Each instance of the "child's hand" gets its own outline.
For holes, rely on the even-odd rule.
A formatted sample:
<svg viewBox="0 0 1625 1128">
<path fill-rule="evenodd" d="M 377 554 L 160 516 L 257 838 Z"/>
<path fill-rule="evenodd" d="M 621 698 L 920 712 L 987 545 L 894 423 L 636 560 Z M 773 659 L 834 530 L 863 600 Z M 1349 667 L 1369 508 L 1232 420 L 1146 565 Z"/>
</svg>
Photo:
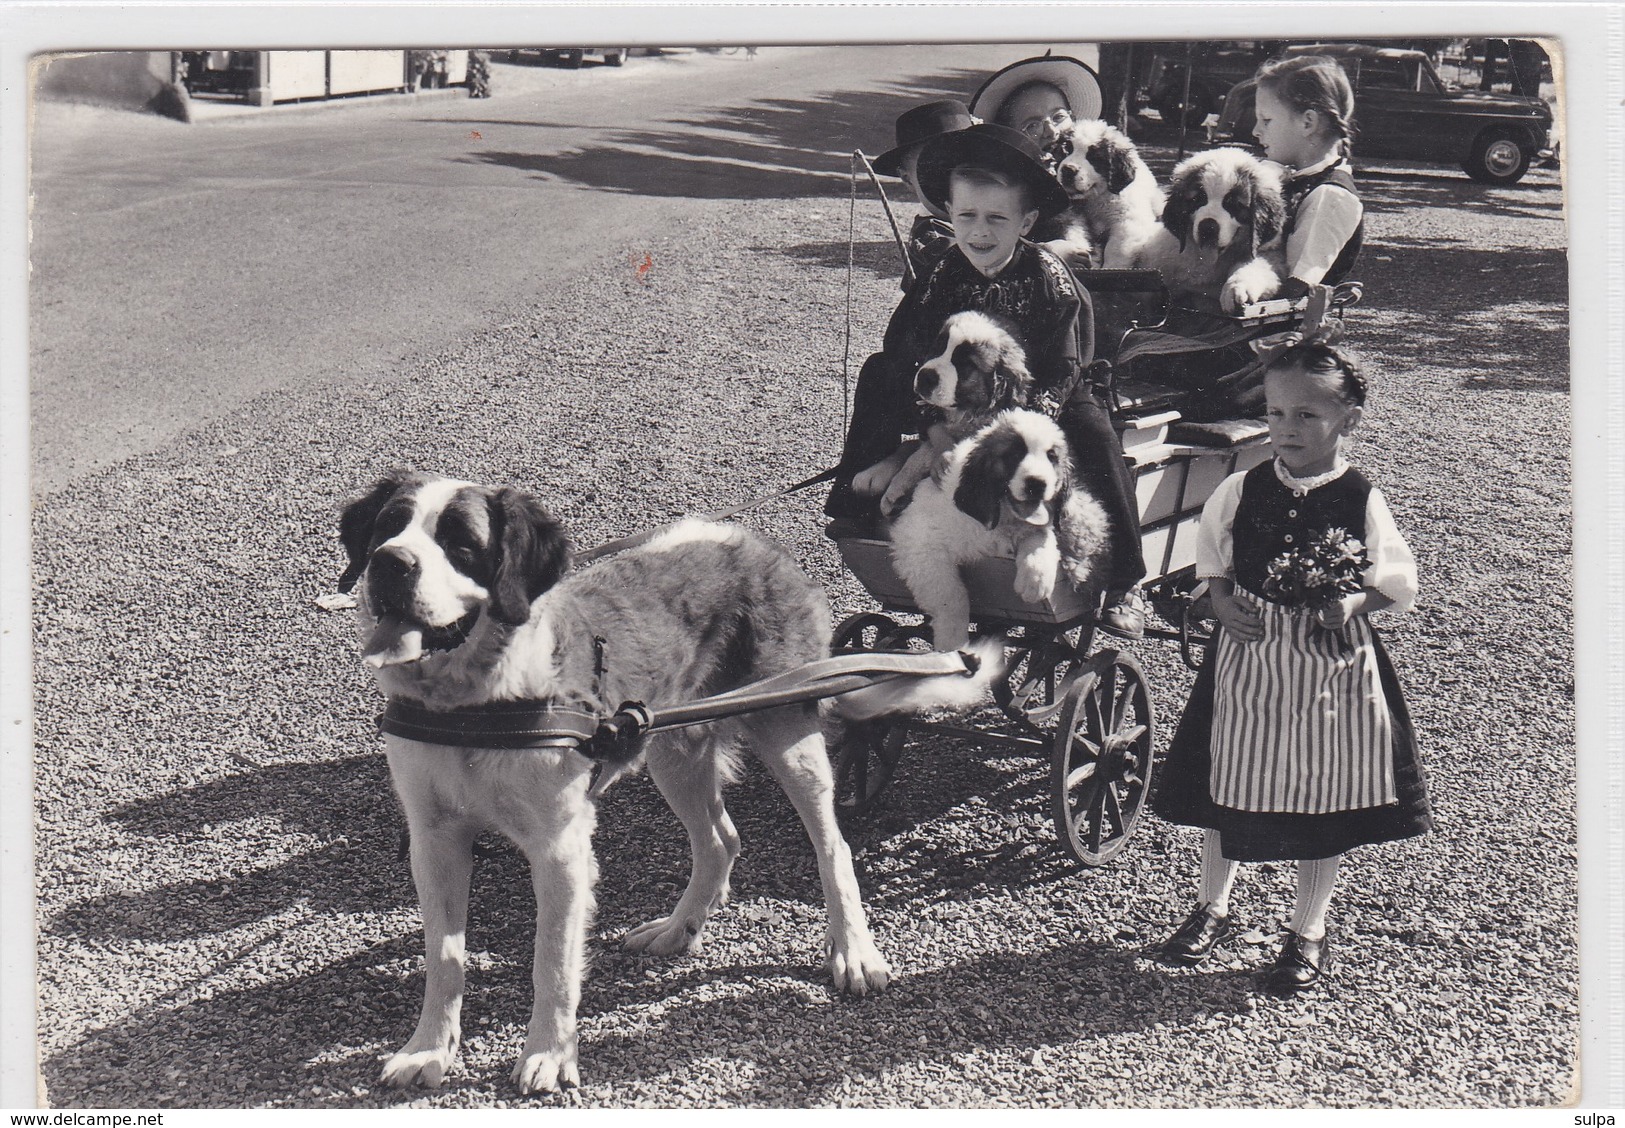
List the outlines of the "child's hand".
<svg viewBox="0 0 1625 1128">
<path fill-rule="evenodd" d="M 1341 599 L 1322 605 L 1316 612 L 1317 622 L 1327 630 L 1338 631 L 1358 612 L 1362 596 L 1358 593 L 1344 595 Z"/>
<path fill-rule="evenodd" d="M 1250 603 L 1232 594 L 1213 591 L 1210 596 L 1215 616 L 1222 627 L 1239 641 L 1254 642 L 1263 639 L 1262 617 L 1258 609 Z"/>
</svg>

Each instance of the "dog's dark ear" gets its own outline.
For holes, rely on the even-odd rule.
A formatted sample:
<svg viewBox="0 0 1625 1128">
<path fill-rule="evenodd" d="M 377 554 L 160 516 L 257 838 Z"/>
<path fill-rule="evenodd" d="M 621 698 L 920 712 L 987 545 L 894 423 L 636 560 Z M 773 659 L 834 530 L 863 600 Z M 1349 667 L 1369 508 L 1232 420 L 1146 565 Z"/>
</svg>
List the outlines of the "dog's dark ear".
<svg viewBox="0 0 1625 1128">
<path fill-rule="evenodd" d="M 1254 254 L 1257 255 L 1258 248 L 1274 241 L 1282 232 L 1286 218 L 1284 197 L 1271 184 L 1255 181 L 1252 204 L 1252 233 Z"/>
<path fill-rule="evenodd" d="M 990 529 L 996 526 L 1000 517 L 1000 505 L 1007 492 L 1009 472 L 1006 466 L 1008 449 L 1013 440 L 1019 441 L 1016 436 L 997 433 L 984 436 L 967 455 L 953 499 L 955 506 Z"/>
<path fill-rule="evenodd" d="M 1181 253 L 1185 251 L 1191 232 L 1191 220 L 1198 206 L 1193 186 L 1187 182 L 1176 182 L 1164 206 L 1161 218 L 1164 227 L 1178 239 Z"/>
<path fill-rule="evenodd" d="M 998 409 L 1014 407 L 1024 407 L 1028 401 L 1032 384 L 1032 376 L 1027 366 L 1024 351 L 1012 341 L 1009 347 L 1002 350 L 994 369 L 994 387 L 995 395 L 993 406 Z"/>
<path fill-rule="evenodd" d="M 1108 157 L 1107 180 L 1109 193 L 1119 194 L 1132 183 L 1135 171 L 1132 162 L 1132 152 L 1121 144 L 1108 144 Z"/>
<path fill-rule="evenodd" d="M 489 503 L 493 526 L 493 550 L 497 556 L 493 574 L 490 610 L 495 620 L 510 625 L 518 625 L 528 621 L 531 602 L 562 579 L 569 569 L 569 548 L 562 527 L 537 500 L 518 490 L 505 487 L 495 492 Z"/>
<path fill-rule="evenodd" d="M 337 584 L 337 590 L 346 593 L 352 590 L 366 568 L 376 521 L 380 512 L 399 490 L 420 480 L 420 476 L 404 471 L 394 470 L 388 472 L 364 495 L 347 504 L 340 515 L 339 538 L 348 556 L 348 563 Z"/>
</svg>

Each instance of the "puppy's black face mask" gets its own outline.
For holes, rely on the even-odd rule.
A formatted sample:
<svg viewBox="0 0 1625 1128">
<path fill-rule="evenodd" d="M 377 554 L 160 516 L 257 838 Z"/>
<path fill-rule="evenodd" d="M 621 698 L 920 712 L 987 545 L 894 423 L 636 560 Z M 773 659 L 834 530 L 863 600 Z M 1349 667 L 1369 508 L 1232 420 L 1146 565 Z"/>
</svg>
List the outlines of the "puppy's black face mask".
<svg viewBox="0 0 1625 1128">
<path fill-rule="evenodd" d="M 1117 142 L 1107 136 L 1086 151 L 1085 158 L 1107 185 L 1108 192 L 1115 195 L 1123 192 L 1133 180 L 1134 172 L 1129 153 Z"/>
<path fill-rule="evenodd" d="M 1185 252 L 1190 235 L 1193 215 L 1208 202 L 1206 190 L 1198 180 L 1177 185 L 1165 204 L 1162 216 L 1162 223 L 1178 240 L 1181 253 Z"/>
<path fill-rule="evenodd" d="M 986 438 L 967 456 L 953 500 L 956 507 L 991 530 L 999 523 L 1002 504 L 1009 495 L 1010 482 L 1027 453 L 1027 445 L 1022 436 L 1013 432 L 1000 432 Z"/>
</svg>

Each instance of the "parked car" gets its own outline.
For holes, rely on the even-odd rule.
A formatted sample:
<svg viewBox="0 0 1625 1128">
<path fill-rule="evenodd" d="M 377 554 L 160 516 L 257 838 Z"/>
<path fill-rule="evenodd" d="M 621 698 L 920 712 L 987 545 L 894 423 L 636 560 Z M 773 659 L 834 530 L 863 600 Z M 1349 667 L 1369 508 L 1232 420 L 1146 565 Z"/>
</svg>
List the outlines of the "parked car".
<svg viewBox="0 0 1625 1128">
<path fill-rule="evenodd" d="M 1339 60 L 1355 89 L 1356 156 L 1458 164 L 1475 180 L 1502 186 L 1519 182 L 1535 159 L 1552 157 L 1553 111 L 1541 98 L 1458 88 L 1444 84 L 1428 55 L 1415 50 L 1354 44 L 1312 44 L 1287 47 L 1285 56 L 1326 55 Z M 1255 80 L 1234 85 L 1227 96 L 1214 135 L 1220 143 L 1253 144 Z"/>
<path fill-rule="evenodd" d="M 1139 100 L 1155 109 L 1165 123 L 1177 124 L 1183 105 L 1186 125 L 1193 128 L 1200 126 L 1210 113 L 1218 114 L 1230 88 L 1236 83 L 1251 77 L 1278 44 L 1261 41 L 1203 43 L 1151 43 L 1152 54 L 1141 73 L 1146 76 Z M 1189 73 L 1189 96 L 1186 102 L 1187 69 Z"/>
<path fill-rule="evenodd" d="M 538 48 L 509 50 L 508 60 L 516 63 L 527 57 L 533 57 L 560 62 L 566 67 L 577 68 L 581 66 L 585 57 L 590 54 L 601 56 L 604 62 L 611 66 L 621 66 L 632 50 L 628 47 L 570 47 L 566 48 Z"/>
</svg>

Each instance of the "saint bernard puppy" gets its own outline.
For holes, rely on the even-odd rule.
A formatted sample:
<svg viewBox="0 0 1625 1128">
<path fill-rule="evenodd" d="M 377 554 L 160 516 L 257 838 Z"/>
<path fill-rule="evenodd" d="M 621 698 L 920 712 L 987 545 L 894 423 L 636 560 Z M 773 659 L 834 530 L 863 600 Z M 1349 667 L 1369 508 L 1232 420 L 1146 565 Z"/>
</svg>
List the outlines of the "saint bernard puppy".
<svg viewBox="0 0 1625 1128">
<path fill-rule="evenodd" d="M 1071 213 L 1084 225 L 1094 252 L 1094 266 L 1113 270 L 1131 265 L 1136 251 L 1155 233 L 1165 199 L 1155 177 L 1130 139 L 1121 131 L 1099 119 L 1063 124 L 1048 149 L 1057 179 L 1072 201 Z"/>
<path fill-rule="evenodd" d="M 929 474 L 933 465 L 957 442 L 972 435 L 1000 411 L 1026 405 L 1032 382 L 1023 348 L 1010 325 L 1001 318 L 978 311 L 963 311 L 949 316 L 935 340 L 933 355 L 919 366 L 914 379 L 914 392 L 921 406 L 940 417 L 931 424 L 886 489 L 879 506 L 883 515 L 892 520 L 906 506 L 916 486 Z"/>
<path fill-rule="evenodd" d="M 1058 425 L 1044 414 L 1015 408 L 997 416 L 974 435 L 958 443 L 916 491 L 912 502 L 891 529 L 892 561 L 921 611 L 930 617 L 935 650 L 964 650 L 969 637 L 969 595 L 960 574 L 960 565 L 984 557 L 1008 555 L 1016 560 L 1015 594 L 1033 604 L 1050 597 L 1061 574 L 1076 587 L 1085 583 L 1108 539 L 1108 518 L 1098 502 L 1074 485 L 1066 440 Z"/>
<path fill-rule="evenodd" d="M 356 589 L 364 660 L 391 701 L 433 714 L 527 701 L 573 708 L 592 718 L 607 717 L 628 700 L 664 705 L 691 702 L 828 657 L 831 635 L 826 597 L 783 549 L 737 526 L 684 521 L 645 544 L 571 575 L 564 531 L 536 500 L 517 490 L 396 471 L 344 509 L 339 529 Z M 410 1039 L 382 1067 L 385 1084 L 439 1084 L 459 1047 L 472 845 L 477 833 L 493 829 L 514 841 L 529 859 L 537 904 L 533 1012 L 513 1077 L 525 1093 L 578 1083 L 576 1020 L 596 870 L 591 844 L 597 795 L 638 760 L 633 755 L 592 782 L 594 765 L 571 740 L 554 747 L 503 749 L 449 739 L 386 737 L 388 765 L 409 825 L 411 865 L 425 924 L 426 984 L 421 1016 Z M 696 951 L 707 919 L 725 901 L 740 842 L 721 798 L 740 734 L 788 793 L 815 848 L 828 914 L 826 964 L 838 990 L 861 996 L 886 988 L 891 971 L 871 938 L 846 843 L 835 821 L 831 772 L 817 706 L 802 703 L 647 737 L 643 754 L 650 775 L 687 831 L 693 859 L 689 884 L 669 915 L 639 925 L 624 937 L 627 948 L 659 955 Z"/>
<path fill-rule="evenodd" d="M 1242 149 L 1225 147 L 1195 154 L 1175 167 L 1160 226 L 1136 253 L 1132 266 L 1158 270 L 1173 296 L 1235 313 L 1244 305 L 1268 299 L 1279 290 L 1285 270 L 1283 228 L 1286 214 L 1279 167 L 1262 161 Z"/>
</svg>

